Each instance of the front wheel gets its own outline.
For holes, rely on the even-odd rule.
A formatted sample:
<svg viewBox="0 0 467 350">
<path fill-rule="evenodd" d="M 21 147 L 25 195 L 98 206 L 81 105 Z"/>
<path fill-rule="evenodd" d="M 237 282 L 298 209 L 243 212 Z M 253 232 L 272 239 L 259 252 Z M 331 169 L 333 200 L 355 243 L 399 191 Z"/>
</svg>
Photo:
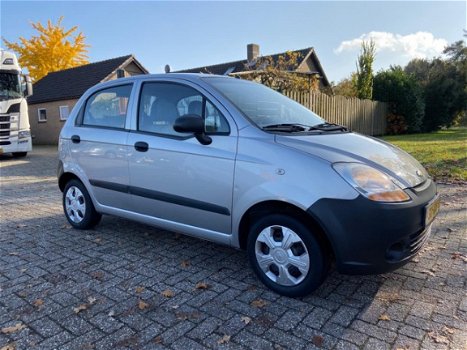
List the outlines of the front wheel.
<svg viewBox="0 0 467 350">
<path fill-rule="evenodd" d="M 247 246 L 248 256 L 253 269 L 261 281 L 268 287 L 279 294 L 291 297 L 297 297 L 306 295 L 317 289 L 324 279 L 327 271 L 326 257 L 321 246 L 309 228 L 296 218 L 282 214 L 271 214 L 256 220 L 250 229 Z"/>
<path fill-rule="evenodd" d="M 66 217 L 68 221 L 74 228 L 81 229 L 88 229 L 93 227 L 101 220 L 101 214 L 97 213 L 90 197 L 84 185 L 79 180 L 73 179 L 67 183 L 63 192 L 63 206 Z"/>
</svg>

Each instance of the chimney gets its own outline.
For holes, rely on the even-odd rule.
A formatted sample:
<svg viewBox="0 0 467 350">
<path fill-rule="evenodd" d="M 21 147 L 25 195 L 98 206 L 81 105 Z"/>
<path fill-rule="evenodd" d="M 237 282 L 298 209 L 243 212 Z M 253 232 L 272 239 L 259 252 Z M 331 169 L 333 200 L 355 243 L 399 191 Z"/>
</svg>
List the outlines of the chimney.
<svg viewBox="0 0 467 350">
<path fill-rule="evenodd" d="M 253 44 L 247 44 L 247 58 L 249 62 L 250 62 L 256 59 L 259 55 L 259 45 L 251 43 Z"/>
</svg>

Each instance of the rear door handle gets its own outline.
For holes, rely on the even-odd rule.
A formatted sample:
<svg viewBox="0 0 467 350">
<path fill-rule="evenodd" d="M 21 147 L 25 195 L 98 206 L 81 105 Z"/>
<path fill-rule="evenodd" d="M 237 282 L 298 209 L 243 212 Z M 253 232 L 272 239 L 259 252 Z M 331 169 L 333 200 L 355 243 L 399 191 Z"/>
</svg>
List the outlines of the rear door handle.
<svg viewBox="0 0 467 350">
<path fill-rule="evenodd" d="M 140 142 L 136 142 L 134 145 L 135 150 L 140 152 L 144 152 L 148 151 L 149 147 L 148 143 L 139 141 Z"/>
<path fill-rule="evenodd" d="M 80 143 L 80 136 L 78 135 L 74 135 L 72 136 L 71 137 L 71 141 L 74 143 Z"/>
</svg>

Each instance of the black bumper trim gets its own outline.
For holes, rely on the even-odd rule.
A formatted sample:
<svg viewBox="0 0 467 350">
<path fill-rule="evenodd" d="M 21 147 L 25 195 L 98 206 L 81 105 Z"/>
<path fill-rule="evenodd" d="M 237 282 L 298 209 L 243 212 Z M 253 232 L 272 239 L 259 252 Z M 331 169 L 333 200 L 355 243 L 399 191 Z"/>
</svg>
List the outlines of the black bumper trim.
<svg viewBox="0 0 467 350">
<path fill-rule="evenodd" d="M 426 241 L 430 226 L 425 227 L 425 207 L 436 195 L 436 184 L 429 179 L 430 183 L 423 191 L 406 190 L 412 199 L 408 202 L 396 203 L 380 203 L 372 201 L 360 195 L 355 200 L 325 199 L 320 199 L 310 207 L 307 211 L 322 227 L 330 241 L 336 257 L 337 268 L 339 272 L 351 274 L 374 274 L 388 272 L 394 270 L 408 262 L 419 250 Z"/>
</svg>

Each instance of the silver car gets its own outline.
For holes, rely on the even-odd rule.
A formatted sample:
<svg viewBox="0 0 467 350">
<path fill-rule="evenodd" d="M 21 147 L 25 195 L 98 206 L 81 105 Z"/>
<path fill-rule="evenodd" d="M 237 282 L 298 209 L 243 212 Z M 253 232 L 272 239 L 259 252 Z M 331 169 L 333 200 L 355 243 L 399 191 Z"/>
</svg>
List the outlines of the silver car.
<svg viewBox="0 0 467 350">
<path fill-rule="evenodd" d="M 242 249 L 246 249 L 253 269 L 262 282 L 277 293 L 289 296 L 303 296 L 316 289 L 324 280 L 333 261 L 340 272 L 356 274 L 379 273 L 394 270 L 409 261 L 420 249 L 427 239 L 439 206 L 436 186 L 422 166 L 408 154 L 385 142 L 351 132 L 343 126 L 328 123 L 305 107 L 260 84 L 223 76 L 176 74 L 150 75 L 119 79 L 94 86 L 80 98 L 60 134 L 58 180 L 63 196 L 64 212 L 71 225 L 78 229 L 89 229 L 98 223 L 102 214 L 114 215 Z"/>
</svg>

